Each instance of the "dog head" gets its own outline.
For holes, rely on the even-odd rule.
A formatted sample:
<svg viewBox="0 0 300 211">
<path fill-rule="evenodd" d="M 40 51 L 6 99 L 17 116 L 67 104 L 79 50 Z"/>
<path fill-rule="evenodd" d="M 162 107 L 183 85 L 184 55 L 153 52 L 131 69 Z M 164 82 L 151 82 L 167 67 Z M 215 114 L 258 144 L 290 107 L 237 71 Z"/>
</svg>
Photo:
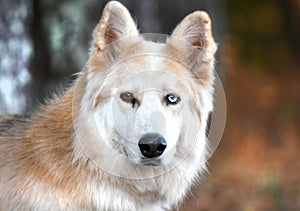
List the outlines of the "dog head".
<svg viewBox="0 0 300 211">
<path fill-rule="evenodd" d="M 211 33 L 211 25 L 209 16 L 204 12 L 197 11 L 189 15 L 177 26 L 172 34 L 163 42 L 152 42 L 159 36 L 151 35 L 140 35 L 133 20 L 125 7 L 117 2 L 109 2 L 105 8 L 101 19 L 94 32 L 92 45 L 88 62 L 84 71 L 84 91 L 80 105 L 81 115 L 84 119 L 79 124 L 87 123 L 83 126 L 89 128 L 93 140 L 86 144 L 93 156 L 109 156 L 109 153 L 99 155 L 100 149 L 97 143 L 104 142 L 106 147 L 129 159 L 135 165 L 145 165 L 166 166 L 184 159 L 188 154 L 199 160 L 205 154 L 205 130 L 207 117 L 212 108 L 212 99 L 214 75 L 213 73 L 214 57 L 216 46 Z M 90 125 L 96 125 L 95 129 Z"/>
</svg>

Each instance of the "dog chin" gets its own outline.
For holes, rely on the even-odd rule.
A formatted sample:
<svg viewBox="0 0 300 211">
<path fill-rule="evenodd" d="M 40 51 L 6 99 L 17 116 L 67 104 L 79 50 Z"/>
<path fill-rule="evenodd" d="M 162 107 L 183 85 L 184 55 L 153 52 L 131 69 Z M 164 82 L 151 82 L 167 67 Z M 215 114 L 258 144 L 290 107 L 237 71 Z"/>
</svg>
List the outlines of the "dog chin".
<svg viewBox="0 0 300 211">
<path fill-rule="evenodd" d="M 162 166 L 166 165 L 163 158 L 150 158 L 152 159 L 142 157 L 138 158 L 136 157 L 134 158 L 130 156 L 129 157 L 127 153 L 126 155 L 127 157 L 132 163 L 133 164 L 139 166 Z"/>
<path fill-rule="evenodd" d="M 141 158 L 140 162 L 139 163 L 140 165 L 149 166 L 163 166 L 164 164 L 163 160 L 160 158 L 153 159 Z"/>
</svg>

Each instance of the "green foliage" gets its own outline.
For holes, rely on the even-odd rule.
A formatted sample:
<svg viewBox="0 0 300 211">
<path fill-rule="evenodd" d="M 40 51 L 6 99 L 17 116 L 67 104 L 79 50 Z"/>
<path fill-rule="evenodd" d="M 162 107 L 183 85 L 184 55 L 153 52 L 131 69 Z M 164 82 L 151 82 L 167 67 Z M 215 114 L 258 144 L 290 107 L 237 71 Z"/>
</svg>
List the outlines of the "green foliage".
<svg viewBox="0 0 300 211">
<path fill-rule="evenodd" d="M 279 179 L 276 173 L 277 172 L 272 171 L 269 175 L 268 186 L 269 184 L 268 188 L 270 196 L 274 199 L 274 209 L 277 210 L 285 210 L 284 207 L 286 207 L 283 202 L 282 192 L 281 189 Z"/>
</svg>

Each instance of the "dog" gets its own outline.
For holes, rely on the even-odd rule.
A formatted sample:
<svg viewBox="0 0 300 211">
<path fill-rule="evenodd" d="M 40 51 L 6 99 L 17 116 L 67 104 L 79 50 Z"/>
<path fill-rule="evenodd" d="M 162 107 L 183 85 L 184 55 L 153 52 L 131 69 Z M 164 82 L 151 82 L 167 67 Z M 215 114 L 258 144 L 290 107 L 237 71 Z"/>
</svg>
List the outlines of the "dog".
<svg viewBox="0 0 300 211">
<path fill-rule="evenodd" d="M 70 88 L 63 94 L 50 101 L 29 116 L 8 115 L 0 117 L 0 210 L 168 210 L 178 208 L 191 188 L 206 170 L 206 159 L 209 150 L 205 135 L 208 116 L 213 109 L 214 57 L 217 47 L 212 36 L 210 18 L 206 12 L 196 11 L 186 16 L 170 35 L 163 41 L 153 42 L 155 35 L 141 35 L 127 9 L 120 2 L 112 1 L 105 6 L 101 19 L 94 31 L 88 61 Z"/>
</svg>

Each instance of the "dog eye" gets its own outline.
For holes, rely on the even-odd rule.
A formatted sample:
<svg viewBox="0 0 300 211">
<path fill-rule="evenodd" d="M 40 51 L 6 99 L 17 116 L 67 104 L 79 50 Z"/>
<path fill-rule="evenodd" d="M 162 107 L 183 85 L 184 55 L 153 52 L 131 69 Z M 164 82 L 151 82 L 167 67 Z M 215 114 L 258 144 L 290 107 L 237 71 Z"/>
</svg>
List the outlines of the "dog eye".
<svg viewBox="0 0 300 211">
<path fill-rule="evenodd" d="M 136 102 L 136 99 L 132 93 L 128 92 L 124 92 L 120 94 L 120 97 L 124 102 L 132 104 L 133 108 Z"/>
<path fill-rule="evenodd" d="M 131 102 L 134 98 L 133 94 L 129 92 L 123 92 L 125 93 L 121 93 L 120 97 L 124 102 L 131 103 Z"/>
<path fill-rule="evenodd" d="M 173 94 L 168 94 L 168 96 L 167 94 L 165 98 L 167 105 L 172 104 L 170 105 L 175 105 L 180 102 L 181 98 L 180 100 L 180 97 Z"/>
</svg>

